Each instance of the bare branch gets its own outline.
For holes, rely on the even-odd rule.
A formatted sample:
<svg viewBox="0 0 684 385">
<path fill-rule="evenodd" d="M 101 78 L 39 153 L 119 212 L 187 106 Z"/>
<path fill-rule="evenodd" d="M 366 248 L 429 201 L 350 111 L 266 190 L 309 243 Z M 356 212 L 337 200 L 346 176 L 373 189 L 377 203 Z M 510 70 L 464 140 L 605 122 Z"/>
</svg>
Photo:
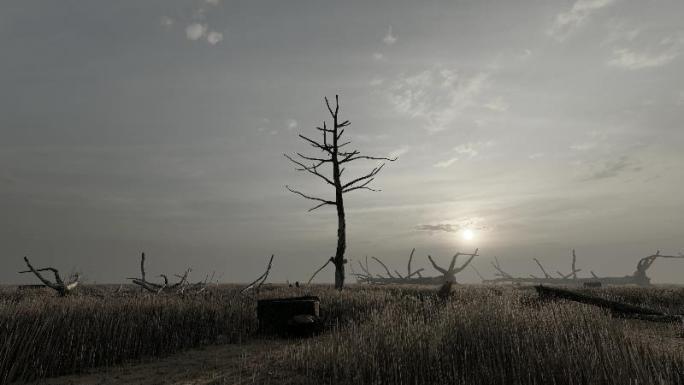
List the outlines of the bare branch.
<svg viewBox="0 0 684 385">
<path fill-rule="evenodd" d="M 57 285 L 56 285 L 42 276 L 39 271 L 54 271 L 54 269 L 50 268 L 36 269 L 31 265 L 27 257 L 25 255 L 24 260 L 29 269 L 30 270 L 18 272 L 21 274 L 30 272 L 32 273 L 46 286 L 55 290 L 58 290 Z"/>
<path fill-rule="evenodd" d="M 420 275 L 420 273 L 425 269 L 421 268 L 409 274 L 405 277 L 403 277 L 407 279 L 410 278 L 415 275 L 421 276 Z"/>
<path fill-rule="evenodd" d="M 360 155 L 356 156 L 351 156 L 347 158 L 340 160 L 340 163 L 345 163 L 360 159 L 373 160 L 383 160 L 392 162 L 397 161 L 398 157 L 391 158 L 385 157 L 379 157 L 371 156 Z"/>
<path fill-rule="evenodd" d="M 342 186 L 343 190 L 353 186 L 355 184 L 362 181 L 372 178 L 376 175 L 381 171 L 385 164 L 384 163 L 379 166 L 374 168 L 372 171 L 365 175 L 355 179 L 347 183 Z"/>
<path fill-rule="evenodd" d="M 366 255 L 366 266 L 365 266 L 360 262 L 362 261 L 357 261 L 362 270 L 366 275 L 371 276 L 373 275 L 369 272 L 368 265 L 368 258 Z"/>
<path fill-rule="evenodd" d="M 28 258 L 25 255 L 24 260 L 29 270 L 19 272 L 22 273 L 32 273 L 46 286 L 58 292 L 61 297 L 66 295 L 78 286 L 80 276 L 76 273 L 70 282 L 66 283 L 62 280 L 57 269 L 50 267 L 35 269 L 31 264 Z M 55 279 L 54 283 L 42 276 L 41 271 L 49 271 L 53 273 Z"/>
<path fill-rule="evenodd" d="M 298 152 L 296 154 L 302 158 L 306 160 L 315 161 L 322 163 L 332 162 L 332 159 L 328 158 L 322 158 L 312 157 L 305 155 L 302 154 Z"/>
<path fill-rule="evenodd" d="M 478 251 L 476 248 L 476 251 L 472 254 L 460 254 L 463 255 L 470 255 L 470 258 L 460 267 L 454 270 L 451 270 L 451 273 L 455 275 L 465 269 L 471 262 L 474 258 L 474 257 L 478 256 Z"/>
<path fill-rule="evenodd" d="M 307 166 L 300 162 L 295 160 L 286 154 L 284 154 L 285 157 L 293 163 L 300 166 L 301 168 L 296 170 L 301 171 L 306 171 L 314 175 L 319 177 L 325 181 L 329 184 L 334 186 L 334 185 L 333 181 L 318 172 L 317 169 L 321 164 L 311 166 Z M 302 155 L 298 153 L 298 155 L 302 156 Z"/>
<path fill-rule="evenodd" d="M 255 280 L 248 285 L 240 291 L 241 294 L 253 288 L 254 288 L 258 289 L 264 283 L 267 278 L 272 266 L 274 255 L 272 255 L 267 266 L 266 271 Z"/>
<path fill-rule="evenodd" d="M 307 285 L 309 285 L 318 273 L 323 270 L 326 266 L 334 261 L 334 259 L 335 258 L 331 257 L 326 261 L 326 263 L 313 273 L 313 274 L 307 282 Z"/>
<path fill-rule="evenodd" d="M 430 255 L 427 256 L 427 257 L 435 269 L 444 275 L 448 275 L 448 271 L 438 266 L 434 261 Z"/>
<path fill-rule="evenodd" d="M 546 271 L 540 262 L 537 258 L 533 258 L 533 259 L 539 267 L 545 276 L 545 278 L 549 278 L 551 277 Z"/>
<path fill-rule="evenodd" d="M 332 154 L 332 147 L 326 144 L 321 144 L 312 139 L 309 138 L 299 133 L 299 137 L 305 140 L 310 143 L 313 147 L 315 147 Z"/>
<path fill-rule="evenodd" d="M 385 264 L 379 259 L 375 257 L 370 257 L 379 263 L 385 270 L 388 276 L 388 277 L 393 278 L 395 278 L 394 277 Z"/>
<path fill-rule="evenodd" d="M 330 114 L 334 117 L 337 115 L 338 108 L 336 106 L 335 112 L 331 107 L 329 101 L 327 97 L 324 97 L 325 103 L 328 110 Z M 336 98 L 337 100 L 337 95 Z"/>
<path fill-rule="evenodd" d="M 412 273 L 411 270 L 411 263 L 414 255 L 415 249 L 416 248 L 413 248 L 410 254 L 407 267 L 407 273 L 410 277 Z"/>
<path fill-rule="evenodd" d="M 481 280 L 481 281 L 485 281 L 485 279 L 480 272 L 476 269 L 474 265 L 469 266 L 472 268 Z"/>
<path fill-rule="evenodd" d="M 307 195 L 297 190 L 291 189 L 288 185 L 284 186 L 291 192 L 301 196 L 307 199 L 321 202 L 322 203 L 308 210 L 312 211 L 322 206 L 327 204 L 330 205 L 335 205 L 336 203 L 337 202 L 327 200 L 320 198 Z"/>
<path fill-rule="evenodd" d="M 502 270 L 499 261 L 497 257 L 494 257 L 495 261 L 490 263 L 492 264 L 492 266 L 499 272 L 497 275 L 503 278 L 513 278 L 511 275 Z"/>
<path fill-rule="evenodd" d="M 343 190 L 343 193 L 351 192 L 352 191 L 362 189 L 377 192 L 382 191 L 379 189 L 374 189 L 366 186 L 369 184 L 374 180 L 374 178 L 370 178 L 361 185 L 348 188 Z"/>
</svg>

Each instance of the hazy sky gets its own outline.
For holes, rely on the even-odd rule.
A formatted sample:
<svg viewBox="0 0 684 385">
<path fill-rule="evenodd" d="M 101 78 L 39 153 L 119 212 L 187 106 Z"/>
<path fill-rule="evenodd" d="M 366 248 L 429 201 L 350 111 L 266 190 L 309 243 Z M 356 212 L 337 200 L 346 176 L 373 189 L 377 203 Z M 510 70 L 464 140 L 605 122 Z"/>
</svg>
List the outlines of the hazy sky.
<svg viewBox="0 0 684 385">
<path fill-rule="evenodd" d="M 340 94 L 342 115 L 353 122 L 347 132 L 358 148 L 372 155 L 398 155 L 400 160 L 386 166 L 374 184 L 383 192 L 354 192 L 347 196 L 348 258 L 376 256 L 403 272 L 411 248 L 416 247 L 416 263 L 432 274 L 425 255 L 430 254 L 446 264 L 451 254 L 479 247 L 482 255 L 473 263 L 485 276 L 494 277 L 490 262 L 495 255 L 511 274 L 538 273 L 531 257 L 539 257 L 549 270 L 569 270 L 569 250 L 576 247 L 582 274 L 631 275 L 638 259 L 659 249 L 672 255 L 684 250 L 684 3 L 680 0 L 481 1 L 218 1 L 67 1 L 4 0 L 0 10 L 0 282 L 32 282 L 34 278 L 16 275 L 26 254 L 37 265 L 53 265 L 67 272 L 76 268 L 91 282 L 118 282 L 137 274 L 139 252 L 147 251 L 149 274 L 174 273 L 192 266 L 195 280 L 215 270 L 224 281 L 247 281 L 260 274 L 270 254 L 276 254 L 272 280 L 303 281 L 336 250 L 336 214 L 331 206 L 308 214 L 310 203 L 286 191 L 286 183 L 311 193 L 331 193 L 317 179 L 294 171 L 282 154 L 309 150 L 296 136 L 313 130 L 327 116 L 322 96 Z M 658 260 L 649 272 L 655 281 L 684 283 L 684 261 Z M 474 229 L 475 239 L 466 242 L 460 235 L 463 228 Z M 461 274 L 464 282 L 478 279 L 470 269 Z M 367 161 L 358 173 L 376 165 Z M 331 281 L 331 269 L 320 278 Z"/>
</svg>

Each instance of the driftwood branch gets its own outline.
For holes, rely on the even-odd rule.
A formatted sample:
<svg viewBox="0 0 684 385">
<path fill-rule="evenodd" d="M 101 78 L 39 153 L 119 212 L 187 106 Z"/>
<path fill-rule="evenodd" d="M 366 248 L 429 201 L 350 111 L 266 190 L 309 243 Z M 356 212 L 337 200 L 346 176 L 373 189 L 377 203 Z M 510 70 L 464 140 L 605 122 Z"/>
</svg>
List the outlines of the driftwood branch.
<svg viewBox="0 0 684 385">
<path fill-rule="evenodd" d="M 381 265 L 385 270 L 389 278 L 395 278 L 390 271 L 386 265 L 379 259 L 375 257 L 370 257 L 373 259 Z"/>
<path fill-rule="evenodd" d="M 500 277 L 503 279 L 510 279 L 514 278 L 508 273 L 503 270 L 498 259 L 498 257 L 494 257 L 494 261 L 491 262 L 491 264 L 495 269 L 499 273 L 495 273 L 495 275 Z"/>
<path fill-rule="evenodd" d="M 156 294 L 165 293 L 169 293 L 184 294 L 190 291 L 192 291 L 196 293 L 204 291 L 206 283 L 200 282 L 191 285 L 188 281 L 188 275 L 193 270 L 189 268 L 181 275 L 177 274 L 173 275 L 179 279 L 176 283 L 170 283 L 168 275 L 164 274 L 159 274 L 159 277 L 163 279 L 162 284 L 151 282 L 146 280 L 146 272 L 145 267 L 146 257 L 144 251 L 141 255 L 140 269 L 141 277 L 139 278 L 127 278 L 134 284 L 138 286 L 143 290 Z"/>
<path fill-rule="evenodd" d="M 546 278 L 551 278 L 551 277 L 546 271 L 543 266 L 537 258 L 533 258 L 533 259 L 539 267 L 543 273 L 545 277 Z"/>
<path fill-rule="evenodd" d="M 68 294 L 78 286 L 80 277 L 79 274 L 75 274 L 66 284 L 62 279 L 57 269 L 50 267 L 35 269 L 32 265 L 27 257 L 25 255 L 24 260 L 29 270 L 19 272 L 20 274 L 27 273 L 32 273 L 46 286 L 58 292 L 60 296 L 64 296 Z M 44 277 L 40 272 L 49 271 L 53 273 L 55 281 L 54 283 Z"/>
<path fill-rule="evenodd" d="M 612 276 L 602 277 L 590 271 L 591 277 L 583 278 L 577 276 L 577 273 L 583 270 L 576 267 L 576 253 L 574 249 L 572 251 L 572 270 L 568 273 L 563 273 L 557 270 L 558 277 L 552 277 L 546 273 L 541 264 L 536 258 L 534 259 L 545 274 L 545 278 L 533 277 L 515 277 L 503 271 L 498 261 L 492 262 L 492 266 L 498 271 L 494 274 L 499 278 L 483 281 L 489 283 L 506 283 L 525 284 L 548 285 L 631 285 L 646 286 L 650 285 L 650 279 L 647 275 L 647 271 L 657 258 L 672 259 L 684 259 L 684 255 L 662 255 L 659 250 L 654 254 L 641 258 L 637 263 L 637 267 L 632 275 L 620 276 Z"/>
<path fill-rule="evenodd" d="M 429 254 L 427 257 L 433 267 L 442 274 L 441 276 L 429 277 L 422 277 L 421 272 L 425 270 L 422 268 L 412 271 L 412 262 L 415 251 L 415 247 L 410 253 L 407 268 L 407 275 L 402 275 L 398 270 L 394 270 L 394 275 L 391 271 L 379 258 L 371 257 L 382 266 L 387 275 L 371 274 L 368 268 L 367 259 L 365 267 L 359 260 L 358 263 L 365 274 L 355 274 L 359 282 L 375 284 L 424 284 L 429 285 L 438 284 L 440 285 L 447 281 L 455 282 L 455 275 L 465 269 L 478 254 L 477 248 L 474 253 L 457 253 L 453 256 L 448 268 L 445 269 L 439 266 Z M 460 266 L 456 267 L 456 261 L 459 256 L 468 256 L 469 258 Z"/>
<path fill-rule="evenodd" d="M 485 281 L 485 279 L 483 275 L 476 269 L 474 265 L 470 265 L 470 266 L 475 272 L 481 280 L 481 281 Z"/>
<path fill-rule="evenodd" d="M 251 289 L 255 289 L 256 292 L 260 288 L 267 278 L 271 269 L 273 260 L 274 259 L 274 255 L 272 255 L 269 261 L 266 269 L 264 273 L 261 275 L 255 280 L 249 284 L 244 288 L 240 291 L 241 294 Z"/>
</svg>

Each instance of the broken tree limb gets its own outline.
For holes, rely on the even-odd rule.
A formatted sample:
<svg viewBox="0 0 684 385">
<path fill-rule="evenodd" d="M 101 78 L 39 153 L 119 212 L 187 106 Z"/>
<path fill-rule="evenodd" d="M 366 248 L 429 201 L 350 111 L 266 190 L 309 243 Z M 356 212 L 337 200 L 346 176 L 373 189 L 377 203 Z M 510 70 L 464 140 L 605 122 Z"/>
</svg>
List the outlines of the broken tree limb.
<svg viewBox="0 0 684 385">
<path fill-rule="evenodd" d="M 543 266 L 537 258 L 533 258 L 533 259 L 539 267 L 543 273 L 545 277 L 546 278 L 551 278 L 551 277 L 546 271 Z"/>
<path fill-rule="evenodd" d="M 513 277 L 502 269 L 500 263 L 498 259 L 495 255 L 494 259 L 495 260 L 491 262 L 492 265 L 498 273 L 495 273 L 495 275 L 501 277 L 500 279 L 503 280 L 509 279 L 513 279 Z"/>
<path fill-rule="evenodd" d="M 271 269 L 274 256 L 275 255 L 272 255 L 267 266 L 266 271 L 255 280 L 248 285 L 240 291 L 241 294 L 253 288 L 258 291 L 258 290 L 265 281 L 267 278 Z"/>
<path fill-rule="evenodd" d="M 411 265 L 415 250 L 415 248 L 413 248 L 410 254 L 407 267 L 407 277 L 411 277 L 412 276 Z"/>
<path fill-rule="evenodd" d="M 481 280 L 481 281 L 485 281 L 485 279 L 482 275 L 474 266 L 475 265 L 470 265 L 470 266 L 475 272 Z"/>
<path fill-rule="evenodd" d="M 442 274 L 441 276 L 428 277 L 424 277 L 420 274 L 424 269 L 420 269 L 412 271 L 411 264 L 415 251 L 415 247 L 410 254 L 407 269 L 408 274 L 404 276 L 395 270 L 393 275 L 387 265 L 377 258 L 371 257 L 381 265 L 387 274 L 387 276 L 383 276 L 378 274 L 371 274 L 366 264 L 365 268 L 361 262 L 358 262 L 365 274 L 354 274 L 357 278 L 358 282 L 374 284 L 412 284 L 435 285 L 440 285 L 447 281 L 451 281 L 455 282 L 455 275 L 464 270 L 478 253 L 477 249 L 472 253 L 464 253 L 458 252 L 453 256 L 448 268 L 444 269 L 437 264 L 430 255 L 427 256 L 434 268 Z M 469 256 L 469 259 L 464 262 L 461 266 L 456 267 L 456 261 L 459 256 Z"/>
<path fill-rule="evenodd" d="M 19 272 L 20 274 L 27 273 L 32 273 L 46 286 L 58 292 L 59 296 L 65 296 L 68 294 L 78 286 L 80 277 L 78 274 L 74 274 L 72 278 L 66 283 L 62 279 L 57 269 L 50 267 L 35 269 L 31 264 L 28 258 L 25 255 L 24 260 L 29 270 Z M 47 279 L 39 272 L 48 271 L 53 273 L 55 281 L 54 283 Z"/>
<path fill-rule="evenodd" d="M 425 269 L 421 268 L 411 273 L 405 277 L 404 278 L 406 279 L 411 278 L 415 275 L 421 276 L 420 275 L 420 273 Z"/>
<path fill-rule="evenodd" d="M 379 259 L 375 257 L 370 257 L 379 263 L 385 270 L 389 278 L 395 278 L 389 270 L 387 266 Z"/>
<path fill-rule="evenodd" d="M 684 320 L 683 315 L 672 315 L 656 310 L 601 298 L 554 287 L 539 285 L 534 287 L 541 298 L 556 298 L 568 300 L 607 309 L 616 314 L 650 321 L 663 322 L 681 322 Z"/>
<path fill-rule="evenodd" d="M 437 265 L 434 261 L 430 255 L 427 256 L 427 257 L 430 262 L 435 270 L 436 270 L 444 275 L 446 275 L 448 274 L 447 270 L 444 269 Z"/>
<path fill-rule="evenodd" d="M 316 270 L 307 282 L 307 285 L 309 285 L 318 273 L 324 269 L 327 265 L 334 262 L 334 261 L 333 257 L 332 257 L 328 259 L 325 264 L 321 266 L 318 270 Z M 359 260 L 359 263 L 363 270 L 363 264 L 362 266 Z"/>
<path fill-rule="evenodd" d="M 127 278 L 134 284 L 138 286 L 143 290 L 156 294 L 174 292 L 178 294 L 184 294 L 190 285 L 187 280 L 188 275 L 191 271 L 191 269 L 186 270 L 183 275 L 174 274 L 175 277 L 179 278 L 178 282 L 171 284 L 169 282 L 168 276 L 165 274 L 158 275 L 164 280 L 161 284 L 147 281 L 146 277 L 145 265 L 146 259 L 144 251 L 141 255 L 140 269 L 141 273 L 141 278 Z M 193 288 L 199 288 L 199 284 L 193 284 Z"/>
</svg>

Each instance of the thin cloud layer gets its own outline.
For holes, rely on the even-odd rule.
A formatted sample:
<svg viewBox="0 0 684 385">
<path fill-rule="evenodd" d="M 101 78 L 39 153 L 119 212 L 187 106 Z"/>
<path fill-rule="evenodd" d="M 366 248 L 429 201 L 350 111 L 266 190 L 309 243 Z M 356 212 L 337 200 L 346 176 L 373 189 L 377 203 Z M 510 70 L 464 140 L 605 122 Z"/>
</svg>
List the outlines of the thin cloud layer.
<svg viewBox="0 0 684 385">
<path fill-rule="evenodd" d="M 483 72 L 468 76 L 460 75 L 456 71 L 442 67 L 436 67 L 410 75 L 402 75 L 391 84 L 387 90 L 390 102 L 397 112 L 422 121 L 426 130 L 432 132 L 438 132 L 446 129 L 468 108 L 481 104 L 480 97 L 488 82 L 488 74 Z"/>
<path fill-rule="evenodd" d="M 642 167 L 636 160 L 629 156 L 624 155 L 617 158 L 604 161 L 595 166 L 591 174 L 584 179 L 588 181 L 592 181 L 613 178 L 626 173 L 638 172 L 642 170 Z"/>
<path fill-rule="evenodd" d="M 387 45 L 392 45 L 396 43 L 397 41 L 397 37 L 393 34 L 392 30 L 392 26 L 390 25 L 386 34 L 383 39 L 383 42 Z"/>
<path fill-rule="evenodd" d="M 557 14 L 548 32 L 548 34 L 557 40 L 562 41 L 566 39 L 577 29 L 586 22 L 592 14 L 602 9 L 615 4 L 618 0 L 577 0 L 568 11 Z"/>
<path fill-rule="evenodd" d="M 609 66 L 616 67 L 628 70 L 637 70 L 664 66 L 672 62 L 680 53 L 672 49 L 666 49 L 665 51 L 656 53 L 638 52 L 633 51 L 627 48 L 613 49 L 611 60 L 606 61 Z"/>
<path fill-rule="evenodd" d="M 273 271 L 273 281 L 295 280 L 334 246 L 336 220 L 331 207 L 310 215 L 305 204 L 282 187 L 294 183 L 313 194 L 330 195 L 329 187 L 296 172 L 282 162 L 282 153 L 311 150 L 296 134 L 314 134 L 327 113 L 321 97 L 340 94 L 343 116 L 354 123 L 346 132 L 354 147 L 371 155 L 399 157 L 399 161 L 387 163 L 377 181 L 383 192 L 351 194 L 347 202 L 350 256 L 372 253 L 391 261 L 413 247 L 438 255 L 465 248 L 458 229 L 488 227 L 468 245 L 513 260 L 538 252 L 551 258 L 573 247 L 587 250 L 603 273 L 632 271 L 634 265 L 614 262 L 657 249 L 681 251 L 684 204 L 681 199 L 684 138 L 684 72 L 681 61 L 684 2 L 659 0 L 657 7 L 632 1 L 561 1 L 439 2 L 438 7 L 417 2 L 336 2 L 323 7 L 273 1 L 233 3 L 211 0 L 137 2 L 135 8 L 108 1 L 83 9 L 73 18 L 56 2 L 0 2 L 0 11 L 12 24 L 0 39 L 5 54 L 0 62 L 2 140 L 0 144 L 0 207 L 10 220 L 0 224 L 2 255 L 60 256 L 60 267 L 83 266 L 98 282 L 118 282 L 136 267 L 120 258 L 137 258 L 141 249 L 161 257 L 170 270 L 183 271 L 191 254 L 194 272 L 225 272 L 225 281 L 240 281 L 242 272 L 262 269 L 251 262 L 275 251 L 282 262 Z M 653 271 L 655 281 L 681 281 L 682 271 Z M 25 280 L 10 266 L 0 270 L 0 282 Z M 344 171 L 348 178 L 375 165 L 370 161 Z M 115 32 L 125 24 L 125 33 L 98 33 L 98 28 Z M 473 261 L 486 275 L 486 261 Z M 43 40 L 40 36 L 85 37 Z M 483 218 L 475 224 L 460 218 Z M 50 15 L 35 23 L 35 14 Z"/>
</svg>

